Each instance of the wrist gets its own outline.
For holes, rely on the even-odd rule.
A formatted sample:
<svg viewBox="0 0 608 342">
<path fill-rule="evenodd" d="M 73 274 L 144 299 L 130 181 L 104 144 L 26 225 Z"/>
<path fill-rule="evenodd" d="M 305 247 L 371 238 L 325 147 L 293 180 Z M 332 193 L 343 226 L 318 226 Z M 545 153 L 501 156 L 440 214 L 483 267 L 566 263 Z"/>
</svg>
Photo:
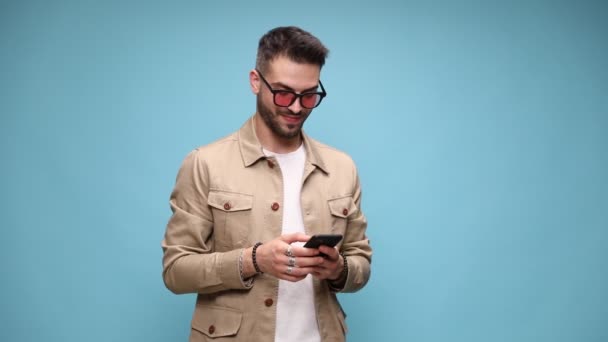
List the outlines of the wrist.
<svg viewBox="0 0 608 342">
<path fill-rule="evenodd" d="M 338 272 L 340 273 L 335 274 L 329 281 L 341 283 L 345 281 L 347 277 L 348 273 L 348 263 L 346 258 L 342 251 L 339 255 L 339 261 L 342 260 L 339 263 L 340 267 L 338 268 Z"/>
<path fill-rule="evenodd" d="M 253 276 L 257 273 L 253 265 L 252 256 L 252 247 L 250 247 L 243 250 L 243 270 L 242 274 L 245 279 Z"/>
<path fill-rule="evenodd" d="M 336 278 L 332 280 L 330 278 L 329 283 L 330 289 L 335 292 L 340 292 L 345 287 L 348 276 L 348 261 L 346 257 L 342 251 L 340 255 L 343 261 L 343 262 L 340 274 Z"/>
<path fill-rule="evenodd" d="M 261 274 L 263 273 L 260 268 L 258 263 L 257 262 L 257 249 L 263 244 L 260 242 L 256 242 L 252 248 L 251 255 L 252 264 L 254 269 L 255 274 Z"/>
</svg>

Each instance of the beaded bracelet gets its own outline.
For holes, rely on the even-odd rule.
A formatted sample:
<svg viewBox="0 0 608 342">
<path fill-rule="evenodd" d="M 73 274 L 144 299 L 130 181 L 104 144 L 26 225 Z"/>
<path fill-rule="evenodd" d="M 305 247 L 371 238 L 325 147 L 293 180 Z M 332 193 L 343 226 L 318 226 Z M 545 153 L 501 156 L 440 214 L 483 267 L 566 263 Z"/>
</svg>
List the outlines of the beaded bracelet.
<svg viewBox="0 0 608 342">
<path fill-rule="evenodd" d="M 348 275 L 348 262 L 345 254 L 343 253 L 345 252 L 340 252 L 340 254 L 343 258 L 344 263 L 342 271 L 338 279 L 346 279 Z"/>
<path fill-rule="evenodd" d="M 253 265 L 256 271 L 256 272 L 261 274 L 263 273 L 260 269 L 257 263 L 256 256 L 256 252 L 258 247 L 262 245 L 262 242 L 258 242 L 253 246 L 252 253 L 252 257 Z"/>
<path fill-rule="evenodd" d="M 346 257 L 344 253 L 340 251 L 340 255 L 342 256 L 344 263 L 342 270 L 340 274 L 337 279 L 334 280 L 330 280 L 328 284 L 331 291 L 336 292 L 341 292 L 344 288 L 345 287 L 348 275 L 348 262 Z"/>
</svg>

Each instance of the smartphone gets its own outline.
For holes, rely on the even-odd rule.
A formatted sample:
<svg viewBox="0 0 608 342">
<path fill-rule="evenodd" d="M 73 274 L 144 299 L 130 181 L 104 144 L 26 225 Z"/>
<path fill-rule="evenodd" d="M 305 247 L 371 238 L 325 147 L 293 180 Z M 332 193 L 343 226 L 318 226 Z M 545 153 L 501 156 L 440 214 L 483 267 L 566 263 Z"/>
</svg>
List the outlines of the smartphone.
<svg viewBox="0 0 608 342">
<path fill-rule="evenodd" d="M 317 248 L 322 245 L 333 247 L 337 245 L 341 241 L 343 237 L 341 234 L 318 234 L 312 236 L 304 245 L 303 247 L 308 248 Z"/>
</svg>

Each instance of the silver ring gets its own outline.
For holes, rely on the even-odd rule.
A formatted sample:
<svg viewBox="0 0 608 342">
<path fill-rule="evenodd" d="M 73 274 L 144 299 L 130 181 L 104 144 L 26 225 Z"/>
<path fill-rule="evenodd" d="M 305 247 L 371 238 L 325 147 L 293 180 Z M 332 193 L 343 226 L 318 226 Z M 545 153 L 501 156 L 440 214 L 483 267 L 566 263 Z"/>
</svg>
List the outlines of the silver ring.
<svg viewBox="0 0 608 342">
<path fill-rule="evenodd" d="M 288 266 L 293 267 L 297 266 L 296 265 L 295 261 L 295 257 L 289 257 L 288 260 Z"/>
<path fill-rule="evenodd" d="M 293 257 L 294 256 L 292 252 L 292 247 L 290 246 L 289 245 L 286 251 L 285 254 L 286 255 L 289 257 Z"/>
<path fill-rule="evenodd" d="M 293 270 L 294 267 L 290 266 L 288 266 L 287 269 L 287 274 L 291 274 Z"/>
</svg>

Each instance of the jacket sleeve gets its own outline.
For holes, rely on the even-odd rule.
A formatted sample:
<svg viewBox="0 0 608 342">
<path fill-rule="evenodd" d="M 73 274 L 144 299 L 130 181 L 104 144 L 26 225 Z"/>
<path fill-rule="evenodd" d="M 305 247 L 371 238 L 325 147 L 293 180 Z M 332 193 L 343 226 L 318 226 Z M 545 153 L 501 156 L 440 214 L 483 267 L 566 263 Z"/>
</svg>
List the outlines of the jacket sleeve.
<svg viewBox="0 0 608 342">
<path fill-rule="evenodd" d="M 163 252 L 163 279 L 167 288 L 175 293 L 211 293 L 231 289 L 244 289 L 248 288 L 241 278 L 238 263 L 238 259 L 242 250 L 238 249 L 222 253 L 214 252 L 213 233 L 213 215 L 207 203 L 207 199 L 209 191 L 209 177 L 205 163 L 200 151 L 195 150 L 186 157 L 178 173 L 175 186 L 170 198 L 170 206 L 173 213 L 167 225 L 165 235 L 161 245 Z"/>
<path fill-rule="evenodd" d="M 371 263 L 372 251 L 369 240 L 366 235 L 367 221 L 361 209 L 361 190 L 359 178 L 357 174 L 356 168 L 353 167 L 354 173 L 353 197 L 357 210 L 348 220 L 344 241 L 341 250 L 347 258 L 348 270 L 348 274 L 343 288 L 338 291 L 343 292 L 355 292 L 366 286 L 371 274 Z"/>
</svg>

